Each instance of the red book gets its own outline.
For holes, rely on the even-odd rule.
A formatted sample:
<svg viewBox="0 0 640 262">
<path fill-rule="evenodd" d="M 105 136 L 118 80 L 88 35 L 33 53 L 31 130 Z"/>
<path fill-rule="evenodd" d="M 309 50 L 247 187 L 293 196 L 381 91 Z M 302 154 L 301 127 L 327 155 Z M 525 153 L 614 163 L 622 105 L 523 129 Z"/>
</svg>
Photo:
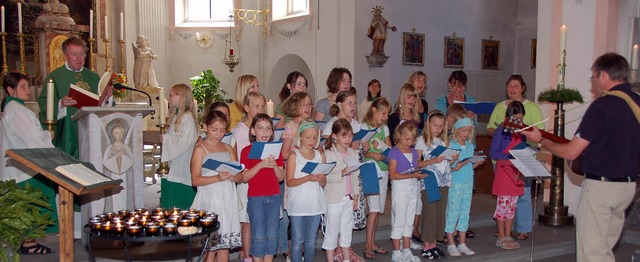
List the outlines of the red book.
<svg viewBox="0 0 640 262">
<path fill-rule="evenodd" d="M 68 96 L 74 99 L 78 103 L 73 106 L 79 108 L 86 106 L 98 106 L 101 104 L 99 96 L 91 91 L 85 90 L 71 83 L 69 91 Z"/>
</svg>

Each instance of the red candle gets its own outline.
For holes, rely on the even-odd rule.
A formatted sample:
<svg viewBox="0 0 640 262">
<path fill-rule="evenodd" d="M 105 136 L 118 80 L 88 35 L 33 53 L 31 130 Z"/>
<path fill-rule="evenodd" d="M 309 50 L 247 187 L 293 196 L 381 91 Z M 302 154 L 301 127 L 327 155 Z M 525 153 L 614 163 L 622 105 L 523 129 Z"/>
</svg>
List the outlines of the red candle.
<svg viewBox="0 0 640 262">
<path fill-rule="evenodd" d="M 231 47 L 230 51 L 229 51 L 231 56 L 233 56 L 233 50 Z"/>
</svg>

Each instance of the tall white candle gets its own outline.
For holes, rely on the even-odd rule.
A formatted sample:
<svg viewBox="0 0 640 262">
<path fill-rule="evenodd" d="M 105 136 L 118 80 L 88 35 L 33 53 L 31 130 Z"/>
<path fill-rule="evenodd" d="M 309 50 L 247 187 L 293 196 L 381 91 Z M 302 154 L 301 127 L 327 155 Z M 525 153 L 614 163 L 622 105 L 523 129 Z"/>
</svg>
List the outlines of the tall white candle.
<svg viewBox="0 0 640 262">
<path fill-rule="evenodd" d="M 22 11 L 21 4 L 22 3 L 18 2 L 18 17 L 19 33 L 22 33 Z"/>
<path fill-rule="evenodd" d="M 563 55 L 564 57 L 563 51 L 567 50 L 566 49 L 566 38 L 567 30 L 566 25 L 562 25 L 560 29 L 560 38 L 559 57 L 559 64 L 562 64 L 563 62 Z"/>
<path fill-rule="evenodd" d="M 124 37 L 124 17 L 122 11 L 120 14 L 120 40 L 125 40 Z"/>
<path fill-rule="evenodd" d="M 105 40 L 108 39 L 109 30 L 108 29 L 108 16 L 104 16 L 104 38 Z"/>
<path fill-rule="evenodd" d="M 5 32 L 5 9 L 3 5 L 0 9 L 1 11 L 1 32 Z"/>
<path fill-rule="evenodd" d="M 274 117 L 274 104 L 271 99 L 267 102 L 266 107 L 267 114 L 271 117 Z"/>
<path fill-rule="evenodd" d="M 93 38 L 93 10 L 90 10 L 90 14 L 89 27 L 89 38 Z"/>
<path fill-rule="evenodd" d="M 633 47 L 632 51 L 631 60 L 631 69 L 638 69 L 638 50 L 639 48 L 638 44 L 635 44 Z"/>
<path fill-rule="evenodd" d="M 161 87 L 159 87 L 159 99 L 158 103 L 159 111 L 160 124 L 165 124 L 166 122 L 166 112 L 167 108 L 166 106 L 164 89 Z"/>
<path fill-rule="evenodd" d="M 46 104 L 46 120 L 49 121 L 53 121 L 54 119 L 53 114 L 54 116 L 54 83 L 52 79 L 51 78 L 47 84 L 46 95 L 47 93 Z"/>
</svg>

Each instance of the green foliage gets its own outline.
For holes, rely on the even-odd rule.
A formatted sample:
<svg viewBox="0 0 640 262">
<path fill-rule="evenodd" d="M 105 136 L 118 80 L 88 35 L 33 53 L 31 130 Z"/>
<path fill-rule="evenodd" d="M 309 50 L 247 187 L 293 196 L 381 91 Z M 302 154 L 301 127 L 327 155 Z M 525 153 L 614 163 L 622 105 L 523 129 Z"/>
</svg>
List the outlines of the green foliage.
<svg viewBox="0 0 640 262">
<path fill-rule="evenodd" d="M 550 89 L 543 92 L 539 94 L 538 99 L 539 102 L 562 103 L 571 103 L 576 102 L 583 103 L 584 101 L 582 96 L 579 91 L 573 89 L 561 88 L 556 89 Z"/>
<path fill-rule="evenodd" d="M 224 95 L 228 92 L 220 87 L 220 82 L 213 74 L 211 69 L 205 69 L 200 75 L 194 76 L 190 78 L 190 82 L 193 87 L 193 95 L 194 99 L 198 102 L 198 108 L 199 116 L 211 103 L 219 101 L 225 101 Z"/>
<path fill-rule="evenodd" d="M 49 214 L 40 214 L 40 208 L 50 208 L 48 203 L 41 192 L 28 185 L 25 187 L 18 186 L 14 179 L 7 181 L 0 181 L 0 209 L 3 213 L 0 217 L 0 257 L 3 261 L 7 261 L 8 255 L 4 253 L 10 248 L 14 250 L 14 259 L 19 259 L 19 248 L 24 240 L 34 238 L 39 238 L 45 236 L 45 230 L 49 225 L 53 225 L 53 220 L 49 219 Z"/>
</svg>

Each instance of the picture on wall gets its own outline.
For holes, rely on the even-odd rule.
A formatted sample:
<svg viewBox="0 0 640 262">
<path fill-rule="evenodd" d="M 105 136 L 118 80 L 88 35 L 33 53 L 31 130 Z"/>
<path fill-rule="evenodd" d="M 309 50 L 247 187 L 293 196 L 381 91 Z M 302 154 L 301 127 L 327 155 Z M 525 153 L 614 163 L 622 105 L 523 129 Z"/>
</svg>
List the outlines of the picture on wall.
<svg viewBox="0 0 640 262">
<path fill-rule="evenodd" d="M 464 38 L 460 37 L 452 36 L 445 36 L 444 43 L 444 67 L 459 68 L 464 68 Z"/>
<path fill-rule="evenodd" d="M 403 32 L 403 65 L 407 65 L 424 66 L 424 49 L 425 35 L 423 34 L 407 32 Z"/>
<path fill-rule="evenodd" d="M 531 39 L 531 54 L 530 65 L 532 69 L 536 68 L 536 64 L 537 46 L 537 39 L 535 38 L 533 39 Z"/>
<path fill-rule="evenodd" d="M 499 53 L 500 49 L 500 41 L 491 39 L 482 39 L 482 48 L 481 46 L 482 54 L 482 62 L 481 69 L 488 70 L 499 70 L 500 66 L 500 57 Z"/>
</svg>

